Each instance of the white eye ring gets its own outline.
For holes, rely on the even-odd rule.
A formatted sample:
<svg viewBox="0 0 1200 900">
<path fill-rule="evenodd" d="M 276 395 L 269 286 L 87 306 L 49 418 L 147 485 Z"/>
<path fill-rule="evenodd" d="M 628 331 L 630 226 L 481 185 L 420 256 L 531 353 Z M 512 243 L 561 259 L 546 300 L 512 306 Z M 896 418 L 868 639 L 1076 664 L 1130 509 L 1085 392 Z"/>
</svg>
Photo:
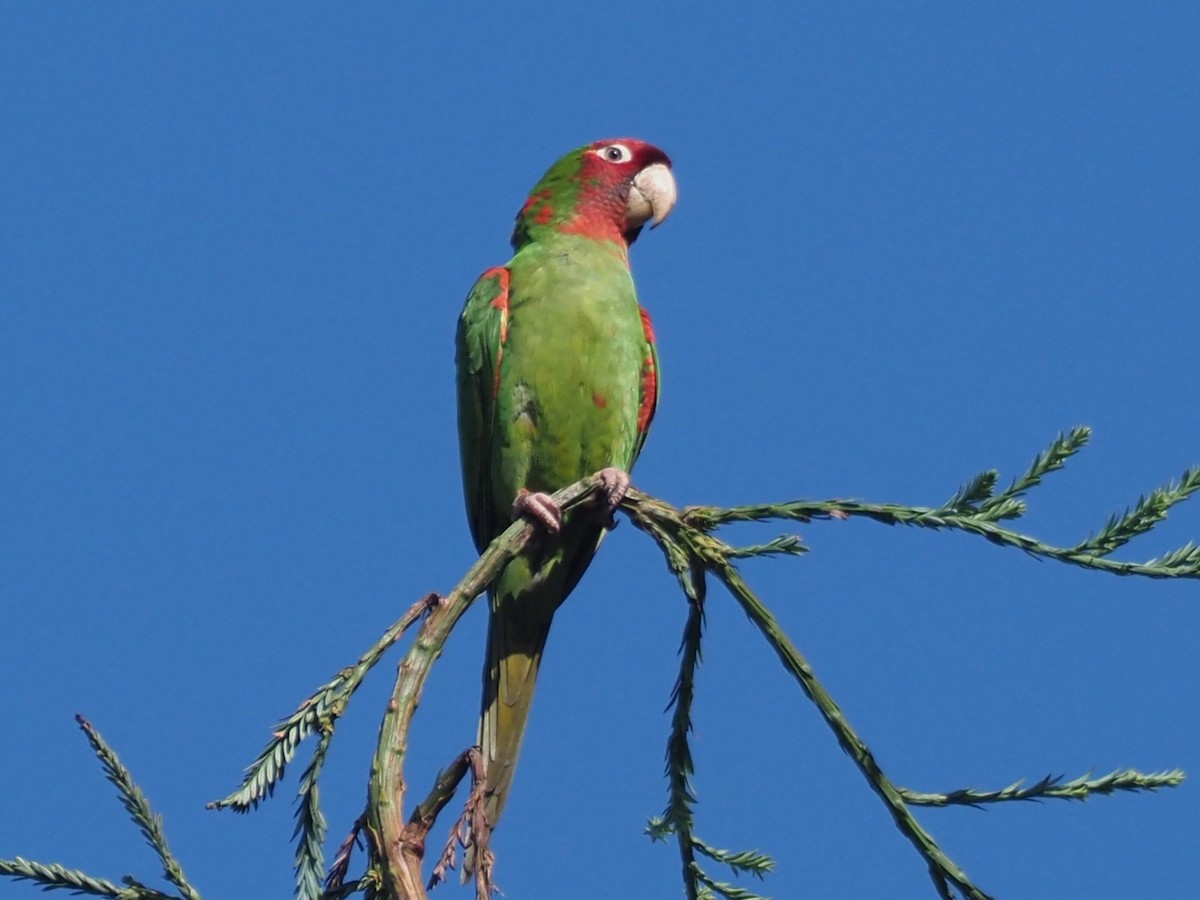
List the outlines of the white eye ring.
<svg viewBox="0 0 1200 900">
<path fill-rule="evenodd" d="M 614 143 L 601 148 L 595 151 L 600 158 L 607 162 L 617 164 L 631 161 L 633 155 L 631 151 L 626 145 L 619 143 Z"/>
</svg>

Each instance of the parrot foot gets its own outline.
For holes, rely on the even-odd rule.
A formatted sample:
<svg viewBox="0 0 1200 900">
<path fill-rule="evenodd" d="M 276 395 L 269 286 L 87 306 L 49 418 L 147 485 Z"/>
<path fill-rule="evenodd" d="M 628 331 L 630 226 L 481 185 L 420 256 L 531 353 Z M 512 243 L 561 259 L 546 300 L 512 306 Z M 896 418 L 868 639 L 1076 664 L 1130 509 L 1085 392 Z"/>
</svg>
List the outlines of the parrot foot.
<svg viewBox="0 0 1200 900">
<path fill-rule="evenodd" d="M 549 534 L 556 534 L 561 530 L 562 522 L 562 512 L 549 494 L 521 489 L 518 493 L 512 508 L 513 518 L 524 517 L 544 527 Z"/>
<path fill-rule="evenodd" d="M 616 527 L 617 522 L 613 514 L 625 497 L 631 485 L 629 474 L 623 470 L 613 467 L 607 467 L 596 474 L 600 482 L 601 494 L 609 514 L 609 519 L 605 527 L 610 530 Z"/>
</svg>

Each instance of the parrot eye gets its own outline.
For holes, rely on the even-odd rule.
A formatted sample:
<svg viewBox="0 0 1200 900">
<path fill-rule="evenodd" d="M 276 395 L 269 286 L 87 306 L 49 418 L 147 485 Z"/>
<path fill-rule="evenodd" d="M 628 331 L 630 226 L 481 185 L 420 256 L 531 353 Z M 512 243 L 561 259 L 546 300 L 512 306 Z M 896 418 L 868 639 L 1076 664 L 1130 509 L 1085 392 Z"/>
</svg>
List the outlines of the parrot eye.
<svg viewBox="0 0 1200 900">
<path fill-rule="evenodd" d="M 633 154 L 627 146 L 619 143 L 615 143 L 604 147 L 597 151 L 601 158 L 612 163 L 621 163 L 630 161 Z"/>
</svg>

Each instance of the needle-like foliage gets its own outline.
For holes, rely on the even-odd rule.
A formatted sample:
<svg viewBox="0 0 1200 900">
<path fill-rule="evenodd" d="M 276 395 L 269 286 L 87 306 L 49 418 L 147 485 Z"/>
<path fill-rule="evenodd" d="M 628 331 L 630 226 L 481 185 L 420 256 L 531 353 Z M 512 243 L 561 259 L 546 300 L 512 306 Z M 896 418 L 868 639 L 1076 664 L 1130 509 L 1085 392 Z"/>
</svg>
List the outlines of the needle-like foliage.
<svg viewBox="0 0 1200 900">
<path fill-rule="evenodd" d="M 130 876 L 123 877 L 124 886 L 55 864 L 42 864 L 17 857 L 11 860 L 0 860 L 0 875 L 36 882 L 45 890 L 63 889 L 73 893 L 116 898 L 120 900 L 200 900 L 200 895 L 188 882 L 180 865 L 168 847 L 161 820 L 152 810 L 147 799 L 117 755 L 92 725 L 82 715 L 77 715 L 76 720 L 100 761 L 106 777 L 117 789 L 119 797 L 128 814 L 160 861 L 165 878 L 179 891 L 179 895 L 170 895 L 145 885 Z"/>
<path fill-rule="evenodd" d="M 960 789 L 946 793 L 926 793 L 900 789 L 904 802 L 909 805 L 936 806 L 965 805 L 974 807 L 1011 801 L 1036 801 L 1044 799 L 1085 800 L 1092 795 L 1107 795 L 1119 791 L 1153 791 L 1163 788 L 1180 786 L 1186 775 L 1179 769 L 1153 773 L 1144 773 L 1124 768 L 1096 778 L 1085 775 L 1064 783 L 1061 776 L 1047 775 L 1034 784 L 1025 788 L 1023 779 L 1000 789 L 991 791 Z"/>
<path fill-rule="evenodd" d="M 1200 578 L 1200 548 L 1193 542 L 1143 562 L 1111 559 L 1115 552 L 1162 521 L 1172 507 L 1200 490 L 1200 469 L 1188 469 L 1180 479 L 1144 495 L 1130 510 L 1114 515 L 1093 535 L 1069 547 L 1052 545 L 1002 525 L 1025 514 L 1027 493 L 1087 444 L 1091 431 L 1080 427 L 1056 438 L 1009 487 L 997 493 L 998 473 L 987 470 L 969 480 L 938 506 L 926 507 L 838 499 L 729 507 L 691 507 L 681 510 L 633 489 L 622 503 L 623 512 L 658 544 L 687 601 L 678 675 L 670 694 L 671 720 L 666 752 L 667 806 L 646 828 L 652 839 L 676 838 L 688 900 L 765 900 L 746 887 L 717 880 L 701 866 L 701 858 L 727 867 L 732 874 L 762 878 L 774 867 L 770 857 L 758 851 L 730 851 L 713 847 L 696 835 L 695 767 L 689 744 L 697 669 L 701 661 L 709 576 L 722 583 L 829 726 L 839 747 L 852 759 L 901 832 L 924 859 L 937 897 L 989 898 L 930 836 L 912 812 L 916 808 L 1055 799 L 1082 800 L 1094 795 L 1158 790 L 1179 785 L 1185 777 L 1180 769 L 1150 774 L 1124 769 L 1097 778 L 1048 776 L 1027 787 L 1022 780 L 993 791 L 965 788 L 939 793 L 919 792 L 895 785 L 767 606 L 744 580 L 735 562 L 744 558 L 803 555 L 805 548 L 794 534 L 749 546 L 727 545 L 715 532 L 727 523 L 863 518 L 891 525 L 966 532 L 1044 559 L 1110 573 L 1159 578 Z M 511 559 L 524 551 L 535 529 L 521 520 L 497 538 L 449 595 L 423 597 L 352 665 L 339 672 L 281 722 L 235 792 L 209 806 L 249 811 L 271 795 L 302 741 L 314 732 L 321 736 L 301 780 L 296 815 L 296 896 L 305 900 L 336 900 L 354 893 L 390 900 L 425 900 L 427 887 L 421 871 L 429 829 L 469 772 L 472 792 L 435 867 L 432 887 L 454 864 L 457 844 L 470 846 L 477 900 L 488 900 L 494 891 L 492 854 L 480 813 L 483 781 L 477 750 L 464 750 L 438 778 L 428 796 L 403 818 L 409 725 L 430 671 L 458 619 Z M 339 717 L 367 674 L 409 628 L 421 624 L 405 657 L 383 720 L 369 784 L 369 805 L 339 849 L 327 877 L 322 874 L 326 822 L 320 806 L 319 781 Z M 91 726 L 79 720 L 128 812 L 161 860 L 165 876 L 180 892 L 176 900 L 199 900 L 167 846 L 160 822 L 120 762 Z M 168 896 L 127 876 L 123 886 L 59 866 L 17 859 L 0 860 L 0 875 L 37 882 L 44 887 L 125 900 L 167 900 Z M 564 511 L 589 503 L 600 482 L 593 476 L 559 491 L 553 497 Z M 361 834 L 366 838 L 367 862 L 359 878 L 348 878 L 352 852 Z"/>
</svg>

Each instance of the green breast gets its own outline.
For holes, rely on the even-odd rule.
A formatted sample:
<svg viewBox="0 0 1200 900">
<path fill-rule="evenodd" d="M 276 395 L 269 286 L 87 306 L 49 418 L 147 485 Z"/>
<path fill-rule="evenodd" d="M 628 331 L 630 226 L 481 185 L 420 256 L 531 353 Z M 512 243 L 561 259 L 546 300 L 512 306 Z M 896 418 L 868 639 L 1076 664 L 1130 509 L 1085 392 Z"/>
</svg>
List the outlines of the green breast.
<svg viewBox="0 0 1200 900">
<path fill-rule="evenodd" d="M 519 489 L 553 491 L 608 465 L 628 470 L 633 462 L 639 402 L 639 384 L 645 348 L 634 285 L 619 247 L 580 238 L 562 236 L 550 244 L 541 241 L 525 245 L 509 264 L 511 275 L 507 334 L 501 361 L 497 400 L 497 445 L 493 460 L 492 484 L 497 508 L 506 509 Z"/>
</svg>

